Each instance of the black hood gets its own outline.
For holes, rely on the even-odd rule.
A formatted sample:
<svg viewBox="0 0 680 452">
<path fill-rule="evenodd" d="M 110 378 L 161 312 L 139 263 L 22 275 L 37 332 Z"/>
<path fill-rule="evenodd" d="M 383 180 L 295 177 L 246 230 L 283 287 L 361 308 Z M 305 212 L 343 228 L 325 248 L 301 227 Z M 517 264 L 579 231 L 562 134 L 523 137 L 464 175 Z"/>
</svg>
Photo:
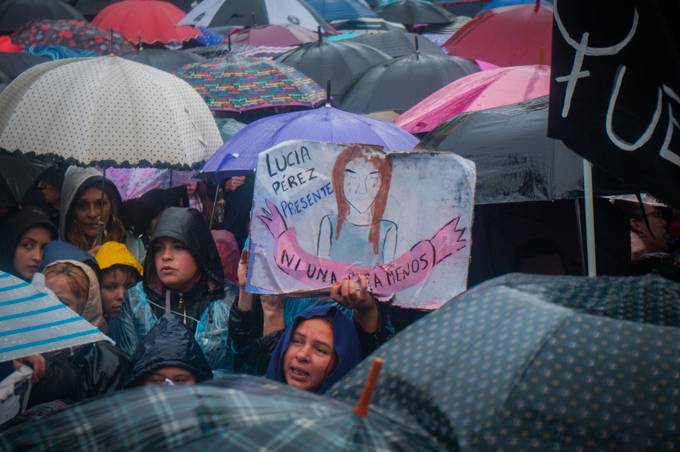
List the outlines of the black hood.
<svg viewBox="0 0 680 452">
<path fill-rule="evenodd" d="M 209 365 L 199 345 L 195 340 L 192 332 L 174 315 L 164 315 L 148 333 L 137 347 L 132 359 L 131 370 L 127 379 L 127 386 L 134 386 L 140 384 L 142 379 L 159 369 L 166 367 L 177 367 L 191 372 L 199 382 L 211 379 L 213 375 Z"/>
<path fill-rule="evenodd" d="M 154 293 L 160 296 L 162 288 L 157 276 L 154 259 L 153 247 L 156 240 L 163 237 L 173 238 L 183 243 L 192 254 L 202 274 L 200 286 L 204 286 L 210 298 L 222 298 L 224 294 L 224 276 L 222 264 L 208 226 L 200 212 L 194 209 L 178 207 L 169 207 L 162 212 L 159 218 L 158 223 L 151 237 L 151 241 L 144 265 L 144 288 L 147 294 Z"/>
<path fill-rule="evenodd" d="M 47 213 L 35 207 L 28 207 L 18 211 L 5 220 L 1 229 L 0 242 L 0 269 L 9 273 L 16 274 L 15 270 L 13 266 L 14 255 L 21 236 L 29 229 L 36 226 L 45 226 L 51 233 L 54 239 L 57 232 Z"/>
</svg>

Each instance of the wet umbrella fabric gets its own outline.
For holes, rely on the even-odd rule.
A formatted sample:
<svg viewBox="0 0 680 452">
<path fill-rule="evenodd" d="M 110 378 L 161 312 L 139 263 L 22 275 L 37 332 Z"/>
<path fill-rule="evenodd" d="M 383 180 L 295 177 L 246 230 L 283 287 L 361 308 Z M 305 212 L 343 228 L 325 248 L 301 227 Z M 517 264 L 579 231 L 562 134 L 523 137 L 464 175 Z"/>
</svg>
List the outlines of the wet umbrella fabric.
<svg viewBox="0 0 680 452">
<path fill-rule="evenodd" d="M 323 18 L 329 22 L 335 20 L 356 19 L 362 17 L 375 17 L 376 13 L 364 4 L 357 0 L 306 0 L 310 5 L 323 16 Z"/>
<path fill-rule="evenodd" d="M 439 446 L 423 430 L 402 418 L 392 417 L 380 410 L 372 410 L 367 417 L 361 418 L 353 414 L 351 405 L 262 378 L 250 376 L 230 376 L 195 386 L 150 386 L 123 391 L 69 408 L 52 416 L 25 423 L 5 431 L 0 439 L 0 447 L 9 450 L 19 450 L 40 447 L 50 449 L 91 450 L 93 445 L 108 450 L 199 450 L 214 449 L 216 444 L 223 450 L 246 451 L 275 449 L 324 451 L 331 450 L 439 450 Z"/>
<path fill-rule="evenodd" d="M 497 108 L 461 114 L 444 123 L 423 138 L 419 147 L 445 152 L 453 152 L 475 162 L 477 170 L 477 187 L 475 197 L 475 204 L 487 204 L 562 199 L 582 196 L 583 185 L 582 176 L 582 159 L 565 146 L 563 141 L 546 137 L 548 114 L 548 97 L 543 97 L 530 101 Z"/>
<path fill-rule="evenodd" d="M 120 34 L 102 30 L 88 22 L 72 19 L 62 19 L 60 20 L 42 20 L 29 23 L 19 29 L 12 34 L 12 41 L 27 48 L 34 47 L 60 46 L 80 50 L 91 51 L 98 55 L 114 54 L 118 55 L 135 50 Z"/>
<path fill-rule="evenodd" d="M 317 33 L 301 26 L 295 25 L 259 25 L 244 29 L 231 35 L 231 40 L 232 44 L 245 44 L 253 46 L 295 46 L 317 40 Z"/>
<path fill-rule="evenodd" d="M 106 7 L 113 3 L 121 0 L 76 0 L 71 2 L 75 8 L 88 18 L 93 18 Z M 196 2 L 195 0 L 167 0 L 185 12 L 190 10 Z"/>
<path fill-rule="evenodd" d="M 85 19 L 80 12 L 67 3 L 59 0 L 5 0 L 0 5 L 0 34 L 6 34 L 11 33 L 33 20 L 50 19 L 72 19 L 83 20 Z"/>
<path fill-rule="evenodd" d="M 317 109 L 276 115 L 258 120 L 240 130 L 215 153 L 206 163 L 201 172 L 217 173 L 224 175 L 250 174 L 255 170 L 259 153 L 284 141 L 299 139 L 349 144 L 356 142 L 383 146 L 386 152 L 407 150 L 417 146 L 418 139 L 393 125 L 330 107 L 325 106 Z"/>
<path fill-rule="evenodd" d="M 0 52 L 0 70 L 12 80 L 28 69 L 36 65 L 49 61 L 48 59 L 23 53 L 4 53 Z"/>
<path fill-rule="evenodd" d="M 378 15 L 386 20 L 406 24 L 432 24 L 447 23 L 452 22 L 456 16 L 435 2 L 424 0 L 387 0 L 379 3 L 375 10 Z"/>
<path fill-rule="evenodd" d="M 32 187 L 39 176 L 47 168 L 43 164 L 18 156 L 0 155 L 0 191 L 4 188 L 8 190 L 12 197 L 15 205 L 20 204 L 28 190 Z"/>
<path fill-rule="evenodd" d="M 12 82 L 0 96 L 0 147 L 10 151 L 18 150 L 23 154 L 59 161 L 66 161 L 84 166 L 151 166 L 189 168 L 198 166 L 223 143 L 212 115 L 201 97 L 187 84 L 173 75 L 145 65 L 116 57 L 102 57 L 53 61 L 29 69 Z"/>
<path fill-rule="evenodd" d="M 402 24 L 394 22 L 390 22 L 378 17 L 361 17 L 363 18 L 336 20 L 331 23 L 338 30 L 347 30 L 349 31 L 354 30 L 383 31 L 396 30 L 405 31 L 406 29 Z"/>
<path fill-rule="evenodd" d="M 313 108 L 325 99 L 323 90 L 312 80 L 293 68 L 277 62 L 260 59 L 228 55 L 224 58 L 184 66 L 176 71 L 176 75 L 190 84 L 205 100 L 212 111 L 242 111 L 283 106 L 300 106 Z"/>
<path fill-rule="evenodd" d="M 467 23 L 450 38 L 444 45 L 449 55 L 453 55 L 486 61 L 499 66 L 510 66 L 540 64 L 549 64 L 551 60 L 551 51 L 553 15 L 553 9 L 549 6 L 538 4 L 538 8 L 534 5 L 518 5 L 492 9 L 477 16 Z"/>
<path fill-rule="evenodd" d="M 331 80 L 331 89 L 333 94 L 343 94 L 352 80 L 374 65 L 387 63 L 391 60 L 390 56 L 373 47 L 363 44 L 346 41 L 333 41 L 324 40 L 303 45 L 292 51 L 276 58 L 276 61 L 293 67 L 310 77 L 325 88 L 327 80 Z"/>
<path fill-rule="evenodd" d="M 414 53 L 416 52 L 416 40 L 420 52 L 424 54 L 441 55 L 445 53 L 442 48 L 438 46 L 428 39 L 421 36 L 396 30 L 381 32 L 365 33 L 351 39 L 351 41 L 365 44 L 378 49 L 386 53 L 392 57 L 398 57 Z"/>
<path fill-rule="evenodd" d="M 506 446 L 514 450 L 673 449 L 677 443 L 679 393 L 675 384 L 680 361 L 680 285 L 658 276 L 628 277 L 564 277 L 512 274 L 491 280 L 461 295 L 399 334 L 377 351 L 386 361 L 373 402 L 384 409 L 410 413 L 432 434 L 447 445 L 458 445 L 461 450 L 486 450 Z M 361 389 L 361 379 L 369 363 L 368 359 L 331 389 L 330 394 L 341 399 L 353 399 Z"/>
<path fill-rule="evenodd" d="M 339 99 L 339 105 L 342 109 L 357 113 L 370 113 L 389 110 L 402 111 L 409 109 L 435 91 L 462 77 L 479 71 L 477 64 L 471 61 L 460 58 L 455 58 L 444 56 L 415 53 L 394 59 L 386 63 L 374 66 L 366 71 L 353 82 Z"/>
<path fill-rule="evenodd" d="M 143 50 L 129 53 L 122 55 L 123 58 L 145 64 L 167 72 L 173 72 L 180 67 L 188 64 L 205 62 L 206 58 L 194 53 L 165 49 L 145 49 Z"/>
</svg>

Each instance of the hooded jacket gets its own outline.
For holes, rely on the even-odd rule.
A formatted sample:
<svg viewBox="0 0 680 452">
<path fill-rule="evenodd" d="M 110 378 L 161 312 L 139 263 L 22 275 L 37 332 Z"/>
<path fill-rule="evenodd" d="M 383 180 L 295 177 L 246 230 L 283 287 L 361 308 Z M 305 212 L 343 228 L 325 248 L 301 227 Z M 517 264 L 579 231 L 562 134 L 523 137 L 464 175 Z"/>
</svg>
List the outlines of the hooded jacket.
<svg viewBox="0 0 680 452">
<path fill-rule="evenodd" d="M 0 269 L 19 277 L 14 267 L 14 258 L 16 249 L 23 234 L 30 229 L 37 226 L 42 226 L 48 229 L 52 235 L 52 239 L 56 237 L 57 232 L 52 223 L 48 215 L 44 212 L 34 207 L 29 207 L 18 211 L 10 216 L 4 223 L 0 237 Z"/>
<path fill-rule="evenodd" d="M 191 372 L 199 383 L 212 378 L 213 374 L 200 347 L 194 338 L 192 333 L 180 320 L 177 316 L 170 314 L 165 314 L 156 324 L 137 347 L 132 359 L 132 364 L 127 381 L 127 386 L 135 386 L 141 384 L 142 380 L 157 370 L 167 367 L 176 367 Z"/>
<path fill-rule="evenodd" d="M 196 340 L 201 347 L 212 370 L 221 369 L 231 371 L 233 367 L 233 351 L 228 333 L 229 310 L 238 292 L 235 286 L 225 286 L 223 270 L 215 245 L 207 225 L 201 214 L 194 209 L 171 207 L 163 211 L 151 239 L 151 249 L 153 249 L 153 242 L 163 237 L 170 237 L 183 243 L 194 257 L 201 274 L 199 281 L 187 293 L 171 293 L 171 312 L 178 317 L 194 334 Z M 144 280 L 128 292 L 129 303 L 124 305 L 120 320 L 125 323 L 124 328 L 129 334 L 134 331 L 136 337 L 127 337 L 125 342 L 134 345 L 143 338 L 164 314 L 166 288 L 161 283 L 157 275 L 153 253 L 149 253 L 144 263 Z M 131 353 L 135 350 L 127 348 L 126 352 Z"/>
<path fill-rule="evenodd" d="M 353 321 L 346 316 L 331 304 L 326 304 L 307 309 L 298 315 L 292 325 L 287 327 L 272 354 L 265 376 L 273 380 L 286 383 L 284 372 L 284 356 L 289 346 L 294 331 L 301 322 L 315 318 L 332 317 L 333 341 L 334 351 L 337 358 L 337 363 L 332 373 L 325 378 L 315 392 L 323 393 L 358 364 L 362 358 L 362 351 L 358 334 Z"/>
</svg>

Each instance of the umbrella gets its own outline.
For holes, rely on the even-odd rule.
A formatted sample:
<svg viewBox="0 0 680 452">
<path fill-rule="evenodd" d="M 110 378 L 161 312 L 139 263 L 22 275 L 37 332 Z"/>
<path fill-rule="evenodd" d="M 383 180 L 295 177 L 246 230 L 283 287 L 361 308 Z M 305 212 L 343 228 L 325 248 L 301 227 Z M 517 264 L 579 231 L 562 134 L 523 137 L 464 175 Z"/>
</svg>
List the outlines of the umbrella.
<svg viewBox="0 0 680 452">
<path fill-rule="evenodd" d="M 184 66 L 176 71 L 176 75 L 189 83 L 205 100 L 212 111 L 232 111 L 237 112 L 281 106 L 297 106 L 314 107 L 324 100 L 323 90 L 312 80 L 293 68 L 276 62 L 260 59 L 228 55 L 224 58 Z"/>
<path fill-rule="evenodd" d="M 416 40 L 418 49 L 422 54 L 443 55 L 444 51 L 438 46 L 428 39 L 421 36 L 397 30 L 390 30 L 392 31 L 364 33 L 352 38 L 351 41 L 357 42 L 371 46 L 380 50 L 386 53 L 392 57 L 398 57 L 414 53 L 416 52 Z"/>
<path fill-rule="evenodd" d="M 299 25 L 314 31 L 320 26 L 324 32 L 330 32 L 334 29 L 312 8 L 303 0 L 205 0 L 190 11 L 181 21 L 180 25 L 189 25 L 211 27 L 225 25 L 235 25 L 246 26 L 276 24 L 286 24 Z"/>
<path fill-rule="evenodd" d="M 216 152 L 206 163 L 201 172 L 217 172 L 225 174 L 243 174 L 252 173 L 256 167 L 259 153 L 287 140 L 307 140 L 349 144 L 356 142 L 383 146 L 386 152 L 407 150 L 417 146 L 418 139 L 391 124 L 325 106 L 318 109 L 274 115 L 254 122 L 239 131 Z"/>
<path fill-rule="evenodd" d="M 480 14 L 466 24 L 451 37 L 444 45 L 449 54 L 469 58 L 482 60 L 501 66 L 511 66 L 537 64 L 548 64 L 551 60 L 551 51 L 553 16 L 553 8 L 537 3 L 533 5 L 517 5 L 493 9 Z"/>
<path fill-rule="evenodd" d="M 222 144 L 214 119 L 201 97 L 187 84 L 173 75 L 142 64 L 111 56 L 91 58 L 58 60 L 37 66 L 25 72 L 9 85 L 0 97 L 0 147 L 10 151 L 18 150 L 25 154 L 75 163 L 84 166 L 140 166 L 193 167 L 200 164 Z"/>
<path fill-rule="evenodd" d="M 537 0 L 493 0 L 484 4 L 480 10 L 479 13 L 492 9 L 501 7 L 525 4 L 535 5 Z M 544 0 L 539 0 L 543 5 L 548 6 L 552 6 L 552 1 Z"/>
<path fill-rule="evenodd" d="M 66 58 L 72 58 L 93 57 L 98 56 L 95 52 L 88 50 L 72 49 L 74 48 L 59 46 L 43 46 L 41 47 L 29 47 L 26 51 L 26 53 L 52 60 L 58 60 Z"/>
<path fill-rule="evenodd" d="M 533 65 L 502 68 L 478 72 L 459 79 L 437 91 L 404 113 L 397 119 L 396 124 L 412 133 L 429 132 L 442 123 L 458 114 L 468 111 L 476 111 L 513 104 L 548 95 L 550 82 L 550 66 Z"/>
<path fill-rule="evenodd" d="M 590 278 L 586 277 L 510 274 L 489 281 L 455 298 L 438 310 L 417 322 L 379 349 L 386 362 L 373 403 L 394 413 L 407 412 L 438 439 L 449 446 L 459 446 L 461 450 L 496 450 L 502 447 L 511 450 L 659 450 L 676 448 L 678 439 L 680 395 L 676 385 L 680 360 L 680 285 L 659 276 Z M 331 396 L 355 400 L 369 359 L 331 388 Z"/>
<path fill-rule="evenodd" d="M 339 104 L 343 109 L 357 113 L 367 113 L 390 110 L 401 111 L 407 110 L 438 89 L 460 78 L 480 70 L 474 62 L 460 58 L 454 58 L 443 55 L 433 55 L 417 52 L 371 67 L 354 81 L 340 98 Z"/>
<path fill-rule="evenodd" d="M 129 53 L 123 55 L 123 58 L 145 64 L 162 70 L 168 72 L 173 72 L 180 67 L 188 64 L 204 62 L 206 58 L 195 53 L 164 49 L 155 49 L 151 48 Z"/>
<path fill-rule="evenodd" d="M 34 184 L 40 175 L 46 168 L 44 165 L 19 156 L 0 155 L 0 191 L 5 191 L 11 194 L 12 199 L 11 206 L 1 206 L 8 207 L 19 205 L 27 192 Z"/>
<path fill-rule="evenodd" d="M 356 19 L 362 17 L 375 17 L 376 13 L 370 8 L 358 0 L 307 0 L 310 6 L 320 13 L 323 18 L 328 21 L 348 19 Z"/>
<path fill-rule="evenodd" d="M 72 3 L 76 9 L 80 11 L 83 15 L 90 19 L 93 18 L 106 7 L 120 0 L 72 0 Z M 185 12 L 190 10 L 198 2 L 195 0 L 167 0 Z"/>
<path fill-rule="evenodd" d="M 9 35 L 0 36 L 0 53 L 17 53 L 23 51 L 23 46 L 17 45 L 13 43 Z"/>
<path fill-rule="evenodd" d="M 12 80 L 31 67 L 49 61 L 48 59 L 23 53 L 0 53 L 0 70 Z"/>
<path fill-rule="evenodd" d="M 198 37 L 201 33 L 196 28 L 178 25 L 179 20 L 184 16 L 184 12 L 176 6 L 166 1 L 154 0 L 125 0 L 110 4 L 105 8 L 93 19 L 92 23 L 101 29 L 117 31 L 129 41 L 137 45 L 140 41 L 148 44 L 159 43 L 181 43 Z"/>
<path fill-rule="evenodd" d="M 338 30 L 358 30 L 381 31 L 398 30 L 405 31 L 405 28 L 401 23 L 389 22 L 381 18 L 375 17 L 362 17 L 355 19 L 351 19 L 333 20 L 332 25 Z"/>
<path fill-rule="evenodd" d="M 477 170 L 477 187 L 475 197 L 476 204 L 547 200 L 551 200 L 581 196 L 583 188 L 582 160 L 559 140 L 548 138 L 546 132 L 548 117 L 548 103 L 547 96 L 522 103 L 474 112 L 463 113 L 444 123 L 423 138 L 420 144 L 422 148 L 455 153 L 475 162 Z"/>
<path fill-rule="evenodd" d="M 0 348 L 0 363 L 21 357 L 48 352 L 104 340 L 113 342 L 97 328 L 70 309 L 52 293 L 43 287 L 33 285 L 5 272 L 0 271 L 0 334 L 3 338 Z"/>
<path fill-rule="evenodd" d="M 119 55 L 133 50 L 132 46 L 118 33 L 105 31 L 85 21 L 70 19 L 62 19 L 58 20 L 44 20 L 31 22 L 20 28 L 12 34 L 12 40 L 16 43 L 28 47 L 35 47 L 58 46 L 94 52 L 99 55 L 114 54 Z"/>
<path fill-rule="evenodd" d="M 84 20 L 83 15 L 70 5 L 59 0 L 4 0 L 0 5 L 0 34 L 10 33 L 18 29 L 28 22 L 33 20 L 50 19 L 73 19 Z"/>
<path fill-rule="evenodd" d="M 388 0 L 380 2 L 375 11 L 381 17 L 389 21 L 405 24 L 429 24 L 450 23 L 455 19 L 455 15 L 451 13 L 434 1 L 422 0 Z"/>
<path fill-rule="evenodd" d="M 241 44 L 245 44 L 253 46 L 296 46 L 305 43 L 317 41 L 317 33 L 298 25 L 285 24 L 281 25 L 274 24 L 272 25 L 258 25 L 246 28 L 231 35 L 232 43 Z"/>
<path fill-rule="evenodd" d="M 329 79 L 333 92 L 339 94 L 344 92 L 354 78 L 376 64 L 385 63 L 391 60 L 390 56 L 374 48 L 364 44 L 347 41 L 328 41 L 320 38 L 317 42 L 306 44 L 275 59 L 280 62 L 293 67 L 302 72 L 324 87 Z"/>
<path fill-rule="evenodd" d="M 402 418 L 395 418 L 380 410 L 372 410 L 365 418 L 354 414 L 351 405 L 263 378 L 250 376 L 230 376 L 195 386 L 147 386 L 119 392 L 71 407 L 49 417 L 28 422 L 4 431 L 0 443 L 3 449 L 13 450 L 37 448 L 80 450 L 90 450 L 95 445 L 106 450 L 211 450 L 217 448 L 236 451 L 293 450 L 327 451 L 332 450 L 409 450 L 436 451 L 439 447 L 423 430 Z"/>
</svg>

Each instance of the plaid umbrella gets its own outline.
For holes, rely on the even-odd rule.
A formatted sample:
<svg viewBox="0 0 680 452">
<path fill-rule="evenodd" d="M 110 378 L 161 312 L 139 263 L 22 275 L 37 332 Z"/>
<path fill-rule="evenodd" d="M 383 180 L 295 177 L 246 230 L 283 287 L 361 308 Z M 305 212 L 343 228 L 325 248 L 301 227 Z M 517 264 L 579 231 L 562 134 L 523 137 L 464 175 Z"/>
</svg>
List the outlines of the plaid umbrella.
<svg viewBox="0 0 680 452">
<path fill-rule="evenodd" d="M 325 93 L 315 82 L 293 68 L 280 63 L 259 59 L 229 55 L 222 59 L 187 65 L 176 71 L 176 75 L 189 83 L 204 99 L 212 111 L 243 111 L 282 106 L 300 106 L 313 107 L 324 101 Z"/>
<path fill-rule="evenodd" d="M 114 54 L 118 55 L 135 50 L 119 33 L 105 31 L 85 21 L 70 19 L 62 20 L 46 20 L 30 22 L 19 29 L 12 34 L 12 41 L 27 47 L 35 47 L 58 46 L 91 51 L 99 55 Z"/>
<path fill-rule="evenodd" d="M 123 451 L 132 450 L 211 450 L 218 446 L 222 450 L 242 451 L 287 450 L 326 451 L 330 450 L 365 451 L 411 450 L 424 451 L 439 450 L 436 443 L 419 428 L 403 419 L 391 417 L 381 410 L 372 410 L 368 416 L 362 418 L 353 414 L 351 405 L 261 378 L 249 376 L 231 376 L 196 386 L 166 386 L 144 387 L 120 392 L 69 408 L 50 417 L 28 422 L 5 431 L 0 437 L 0 448 L 7 450 L 39 449 L 85 451 L 94 449 Z"/>
<path fill-rule="evenodd" d="M 461 450 L 607 450 L 669 450 L 678 448 L 680 393 L 677 386 L 680 372 L 680 285 L 659 276 L 627 277 L 557 277 L 521 274 L 513 274 L 491 280 L 455 298 L 438 310 L 412 325 L 378 350 L 385 363 L 373 403 L 391 412 L 409 412 L 424 427 L 449 446 L 459 446 Z M 353 400 L 361 389 L 364 372 L 370 358 L 330 389 L 331 396 Z"/>
</svg>

